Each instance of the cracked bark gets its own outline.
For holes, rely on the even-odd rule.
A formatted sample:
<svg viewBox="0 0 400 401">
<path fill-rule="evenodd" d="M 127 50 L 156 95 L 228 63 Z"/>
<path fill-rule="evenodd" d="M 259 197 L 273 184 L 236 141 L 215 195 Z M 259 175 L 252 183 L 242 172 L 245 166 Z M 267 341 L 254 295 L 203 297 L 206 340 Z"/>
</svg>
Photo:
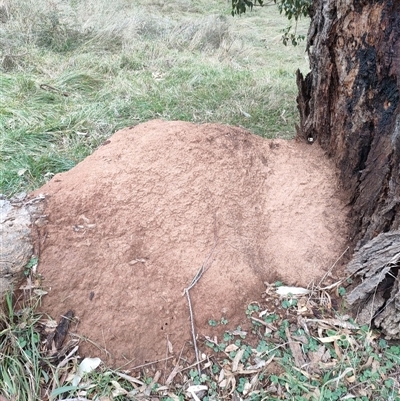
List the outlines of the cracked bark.
<svg viewBox="0 0 400 401">
<path fill-rule="evenodd" d="M 393 338 L 400 337 L 400 323 L 392 319 L 394 313 L 400 314 L 398 275 L 400 244 L 399 235 L 395 236 L 391 254 L 377 261 L 370 256 L 371 245 L 378 256 L 385 247 L 387 236 L 378 234 L 395 232 L 400 226 L 400 2 L 391 0 L 314 0 L 312 8 L 312 18 L 307 40 L 307 50 L 309 54 L 311 71 L 305 78 L 299 71 L 297 77 L 299 93 L 297 101 L 300 114 L 300 124 L 297 128 L 297 137 L 319 143 L 339 168 L 342 187 L 348 195 L 352 210 L 351 217 L 353 222 L 350 240 L 356 252 L 349 266 L 363 279 L 363 286 L 355 288 L 348 301 L 365 303 L 390 276 L 391 288 L 379 309 L 370 315 L 373 322 Z M 386 274 L 375 275 L 377 263 Z M 388 270 L 388 256 L 395 261 Z"/>
</svg>

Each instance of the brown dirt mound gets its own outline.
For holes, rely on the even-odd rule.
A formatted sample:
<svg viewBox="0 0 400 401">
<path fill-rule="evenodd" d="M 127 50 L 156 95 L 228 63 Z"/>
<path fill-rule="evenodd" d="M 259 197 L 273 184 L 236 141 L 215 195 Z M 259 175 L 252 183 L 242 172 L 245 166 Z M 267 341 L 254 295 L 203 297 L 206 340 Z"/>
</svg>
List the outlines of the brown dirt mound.
<svg viewBox="0 0 400 401">
<path fill-rule="evenodd" d="M 116 133 L 93 154 L 67 173 L 57 175 L 37 192 L 47 194 L 46 214 L 50 217 L 48 225 L 43 229 L 39 271 L 44 276 L 44 285 L 52 288 L 44 300 L 43 310 L 56 317 L 72 308 L 81 321 L 77 330 L 111 352 L 114 363 L 121 364 L 133 359 L 133 365 L 165 357 L 169 339 L 176 354 L 191 337 L 188 306 L 183 292 L 208 257 L 207 270 L 191 292 L 198 334 L 209 334 L 208 320 L 224 317 L 233 325 L 239 323 L 248 302 L 258 298 L 264 288 L 264 281 L 272 282 L 278 279 L 288 284 L 308 285 L 312 280 L 320 278 L 342 252 L 346 243 L 346 208 L 338 197 L 334 168 L 317 146 L 279 140 L 265 140 L 241 129 L 213 124 L 199 125 L 183 122 L 152 121 Z M 82 353 L 99 354 L 85 344 Z"/>
</svg>

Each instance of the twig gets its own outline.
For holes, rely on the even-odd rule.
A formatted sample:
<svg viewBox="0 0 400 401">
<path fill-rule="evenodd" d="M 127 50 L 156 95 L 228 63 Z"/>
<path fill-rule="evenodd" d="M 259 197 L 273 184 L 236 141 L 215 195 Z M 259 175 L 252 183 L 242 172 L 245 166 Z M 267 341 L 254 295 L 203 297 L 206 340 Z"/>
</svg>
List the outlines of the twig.
<svg viewBox="0 0 400 401">
<path fill-rule="evenodd" d="M 164 358 L 150 362 L 130 368 L 130 370 L 134 370 L 150 365 L 165 361 L 173 358 L 173 356 L 171 356 L 167 358 Z"/>
<path fill-rule="evenodd" d="M 199 375 L 200 377 L 201 373 L 199 355 L 197 344 L 195 327 L 194 324 L 194 316 L 190 296 L 189 291 L 195 286 L 202 276 L 207 269 L 206 268 L 208 262 L 215 250 L 217 243 L 215 243 L 213 248 L 204 262 L 194 277 L 191 283 L 188 287 L 184 289 L 184 294 L 186 295 L 188 302 L 190 316 L 191 330 L 194 349 L 195 350 L 196 362 Z"/>
<path fill-rule="evenodd" d="M 79 347 L 79 345 L 78 345 L 74 347 L 70 353 L 66 356 L 64 358 L 57 366 L 56 370 L 57 370 L 63 367 L 72 359 L 71 357 L 78 351 Z"/>
<path fill-rule="evenodd" d="M 198 366 L 198 363 L 201 363 L 207 360 L 207 358 L 203 359 L 202 359 L 197 362 L 185 367 L 181 369 L 180 369 L 178 373 L 180 373 L 192 368 L 192 367 L 197 366 Z"/>
<path fill-rule="evenodd" d="M 317 288 L 320 288 L 321 285 L 324 281 L 328 275 L 333 269 L 339 261 L 345 254 L 349 249 L 349 247 L 348 246 L 334 263 L 328 270 L 318 283 Z"/>
<path fill-rule="evenodd" d="M 88 342 L 94 346 L 98 349 L 103 352 L 109 357 L 111 357 L 111 353 L 106 349 L 102 347 L 95 342 L 91 340 L 87 337 L 76 333 L 70 333 L 69 332 L 70 336 L 77 337 L 80 341 L 84 341 Z"/>
<path fill-rule="evenodd" d="M 196 361 L 197 367 L 199 373 L 199 377 L 201 375 L 200 364 L 196 339 L 196 336 L 194 324 L 194 318 L 193 313 L 189 291 L 197 282 L 200 278 L 204 271 L 203 270 L 203 265 L 197 274 L 196 273 L 195 280 L 194 284 L 193 281 L 190 287 L 185 289 L 185 293 L 188 301 L 190 316 L 191 329 L 194 348 L 195 350 Z M 198 274 L 201 273 L 200 275 Z"/>
</svg>

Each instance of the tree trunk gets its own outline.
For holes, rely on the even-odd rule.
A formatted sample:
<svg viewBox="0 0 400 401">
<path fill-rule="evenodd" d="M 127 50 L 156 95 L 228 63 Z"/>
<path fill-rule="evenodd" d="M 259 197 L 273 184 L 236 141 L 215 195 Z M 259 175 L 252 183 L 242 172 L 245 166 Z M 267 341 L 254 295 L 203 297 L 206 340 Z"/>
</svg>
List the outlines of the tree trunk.
<svg viewBox="0 0 400 401">
<path fill-rule="evenodd" d="M 340 171 L 340 177 L 343 188 L 349 196 L 349 201 L 352 207 L 352 220 L 351 241 L 356 250 L 349 270 L 363 277 L 364 281 L 375 276 L 373 292 L 390 276 L 390 292 L 386 287 L 381 306 L 374 311 L 376 324 L 384 328 L 388 321 L 380 312 L 394 305 L 398 320 L 390 323 L 390 329 L 384 329 L 393 337 L 400 337 L 400 294 L 398 285 L 400 260 L 400 234 L 388 235 L 400 229 L 400 2 L 393 0 L 314 0 L 312 8 L 312 19 L 307 40 L 307 50 L 309 54 L 311 71 L 305 78 L 298 71 L 297 80 L 299 90 L 298 103 L 300 114 L 300 125 L 297 129 L 297 135 L 311 143 L 318 142 L 335 161 Z M 382 250 L 381 269 L 374 267 L 369 262 L 371 247 L 378 253 Z M 368 294 L 357 287 L 349 298 L 349 302 L 366 301 Z M 390 260 L 390 270 L 385 268 Z M 392 245 L 387 247 L 388 237 Z"/>
</svg>

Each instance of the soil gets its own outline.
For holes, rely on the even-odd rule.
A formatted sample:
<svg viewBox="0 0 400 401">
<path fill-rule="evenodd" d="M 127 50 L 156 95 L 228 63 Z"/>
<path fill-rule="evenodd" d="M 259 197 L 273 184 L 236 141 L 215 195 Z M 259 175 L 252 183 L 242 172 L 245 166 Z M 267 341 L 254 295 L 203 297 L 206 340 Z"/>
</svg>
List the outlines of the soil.
<svg viewBox="0 0 400 401">
<path fill-rule="evenodd" d="M 347 208 L 338 188 L 335 168 L 318 146 L 293 141 L 267 140 L 238 128 L 213 124 L 196 125 L 184 122 L 168 122 L 156 120 L 118 131 L 90 156 L 66 173 L 59 174 L 32 195 L 46 194 L 48 224 L 41 228 L 41 244 L 39 270 L 49 294 L 44 298 L 42 309 L 57 319 L 72 308 L 79 320 L 76 331 L 109 352 L 100 351 L 87 342 L 82 343 L 81 356 L 97 355 L 110 364 L 133 366 L 175 354 L 192 349 L 188 302 L 183 294 L 200 268 L 204 266 L 204 274 L 190 291 L 197 335 L 220 334 L 226 327 L 221 325 L 212 331 L 208 323 L 209 319 L 227 319 L 231 328 L 242 322 L 247 303 L 259 298 L 265 287 L 264 283 L 279 280 L 289 285 L 306 286 L 318 281 L 340 256 L 347 245 Z"/>
</svg>

